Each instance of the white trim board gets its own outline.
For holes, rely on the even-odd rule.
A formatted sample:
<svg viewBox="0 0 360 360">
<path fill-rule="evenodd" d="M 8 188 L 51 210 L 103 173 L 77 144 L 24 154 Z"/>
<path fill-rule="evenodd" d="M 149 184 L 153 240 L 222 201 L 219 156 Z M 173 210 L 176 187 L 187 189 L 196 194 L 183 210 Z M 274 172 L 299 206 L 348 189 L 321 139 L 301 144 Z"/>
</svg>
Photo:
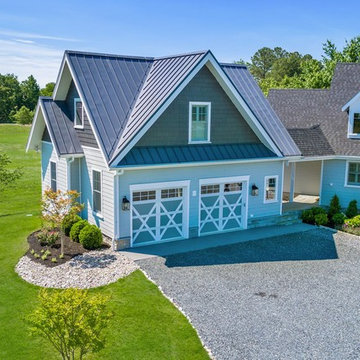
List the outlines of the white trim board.
<svg viewBox="0 0 360 360">
<path fill-rule="evenodd" d="M 211 143 L 211 102 L 190 101 L 189 103 L 189 107 L 188 134 L 188 143 L 191 144 L 198 144 Z M 205 140 L 192 140 L 192 110 L 193 106 L 207 106 L 208 111 L 207 116 L 207 139 Z"/>
</svg>

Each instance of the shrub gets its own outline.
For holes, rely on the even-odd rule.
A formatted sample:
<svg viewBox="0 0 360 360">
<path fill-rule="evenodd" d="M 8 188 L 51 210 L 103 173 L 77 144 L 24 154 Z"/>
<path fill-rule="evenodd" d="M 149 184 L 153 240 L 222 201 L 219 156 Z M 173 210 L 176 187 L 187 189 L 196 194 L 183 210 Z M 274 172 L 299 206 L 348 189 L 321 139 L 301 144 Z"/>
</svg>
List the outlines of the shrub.
<svg viewBox="0 0 360 360">
<path fill-rule="evenodd" d="M 72 226 L 79 221 L 81 221 L 82 220 L 80 216 L 79 216 L 75 214 L 71 213 L 67 215 L 66 215 L 62 221 L 62 223 L 61 228 L 65 235 L 68 236 L 69 236 Z"/>
<path fill-rule="evenodd" d="M 38 240 L 42 246 L 50 246 L 54 245 L 59 238 L 60 237 L 59 232 L 54 230 L 48 229 L 44 228 L 46 229 L 43 229 L 36 235 Z"/>
<path fill-rule="evenodd" d="M 322 225 L 326 225 L 328 222 L 328 218 L 327 214 L 321 213 L 316 215 L 315 216 L 315 224 L 319 226 Z"/>
<path fill-rule="evenodd" d="M 348 218 L 352 218 L 358 215 L 357 201 L 355 200 L 351 200 L 347 208 L 345 213 Z"/>
<path fill-rule="evenodd" d="M 51 259 L 52 263 L 57 263 L 57 261 L 56 257 L 54 257 Z"/>
<path fill-rule="evenodd" d="M 336 194 L 332 197 L 328 211 L 328 217 L 331 221 L 334 215 L 341 212 L 341 208 L 339 199 L 337 195 Z"/>
<path fill-rule="evenodd" d="M 81 220 L 77 222 L 71 227 L 70 234 L 71 241 L 72 240 L 76 242 L 79 242 L 79 235 L 82 229 L 89 224 L 87 220 Z"/>
<path fill-rule="evenodd" d="M 79 235 L 79 240 L 85 249 L 95 249 L 100 247 L 102 243 L 102 234 L 99 228 L 95 225 L 86 225 L 81 231 Z"/>
<path fill-rule="evenodd" d="M 56 350 L 62 359 L 82 359 L 90 353 L 95 353 L 104 348 L 106 336 L 105 337 L 104 330 L 108 325 L 113 314 L 107 308 L 109 297 L 102 294 L 89 295 L 86 290 L 72 289 L 68 289 L 60 291 L 53 291 L 42 289 L 39 293 L 39 303 L 36 308 L 26 319 L 30 327 L 31 335 L 36 335 L 49 342 Z"/>
<path fill-rule="evenodd" d="M 342 213 L 338 213 L 336 214 L 332 217 L 332 221 L 335 227 L 341 227 L 343 225 L 346 218 L 344 214 Z"/>
<path fill-rule="evenodd" d="M 315 216 L 321 214 L 326 214 L 326 212 L 323 208 L 319 207 L 314 207 L 310 209 L 308 209 L 303 211 L 301 215 L 301 220 L 302 218 L 303 222 L 310 224 L 315 224 Z"/>
<path fill-rule="evenodd" d="M 345 226 L 352 228 L 355 228 L 360 227 L 360 215 L 358 215 L 356 216 L 351 219 L 345 220 Z"/>
</svg>

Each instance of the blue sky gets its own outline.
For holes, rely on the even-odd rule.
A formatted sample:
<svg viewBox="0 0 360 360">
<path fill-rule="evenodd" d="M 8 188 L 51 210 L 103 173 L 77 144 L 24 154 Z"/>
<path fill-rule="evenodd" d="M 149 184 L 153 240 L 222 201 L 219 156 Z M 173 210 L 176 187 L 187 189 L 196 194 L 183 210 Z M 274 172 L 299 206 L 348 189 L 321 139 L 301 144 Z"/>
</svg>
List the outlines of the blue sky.
<svg viewBox="0 0 360 360">
<path fill-rule="evenodd" d="M 319 59 L 322 52 L 322 44 L 329 38 L 341 48 L 346 40 L 360 34 L 359 18 L 360 8 L 360 1 L 275 1 L 226 1 L 198 1 L 194 0 L 168 1 L 159 0 L 139 1 L 92 0 L 84 1 L 52 1 L 16 0 L 8 1 L 0 0 L 0 73 L 16 73 L 21 81 L 30 74 L 34 75 L 42 85 L 50 81 L 55 81 L 63 51 L 69 49 L 135 55 L 158 56 L 204 49 L 211 49 L 219 61 L 230 62 L 240 58 L 248 60 L 255 51 L 264 46 L 280 46 L 290 51 L 298 51 L 311 54 Z"/>
</svg>

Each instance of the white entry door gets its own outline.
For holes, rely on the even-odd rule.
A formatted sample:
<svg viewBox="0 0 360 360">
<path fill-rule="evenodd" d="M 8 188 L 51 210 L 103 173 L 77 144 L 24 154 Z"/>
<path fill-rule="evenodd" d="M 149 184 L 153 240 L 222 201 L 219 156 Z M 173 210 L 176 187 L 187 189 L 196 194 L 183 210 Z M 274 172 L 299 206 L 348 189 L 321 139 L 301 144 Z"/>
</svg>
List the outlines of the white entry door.
<svg viewBox="0 0 360 360">
<path fill-rule="evenodd" d="M 243 229 L 247 227 L 247 208 L 248 186 L 248 177 L 233 177 L 231 178 L 206 179 L 200 180 L 199 211 L 199 235 L 238 230 Z"/>
<path fill-rule="evenodd" d="M 130 187 L 131 191 L 131 245 L 142 245 L 153 242 L 171 240 L 182 239 L 188 237 L 188 181 L 183 182 L 175 182 L 134 185 Z"/>
</svg>

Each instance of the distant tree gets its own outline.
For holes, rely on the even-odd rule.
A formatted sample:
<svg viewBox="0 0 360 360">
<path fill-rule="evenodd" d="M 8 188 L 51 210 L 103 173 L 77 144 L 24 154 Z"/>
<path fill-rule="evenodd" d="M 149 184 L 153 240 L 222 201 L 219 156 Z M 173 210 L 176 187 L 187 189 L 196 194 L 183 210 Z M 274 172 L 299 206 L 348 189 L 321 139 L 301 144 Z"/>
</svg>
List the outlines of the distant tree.
<svg viewBox="0 0 360 360">
<path fill-rule="evenodd" d="M 51 97 L 55 86 L 55 84 L 54 82 L 50 82 L 45 85 L 45 87 L 40 90 L 40 95 L 43 96 L 47 96 Z"/>
<path fill-rule="evenodd" d="M 2 152 L 0 152 L 0 192 L 4 191 L 7 187 L 11 187 L 22 175 L 22 171 L 20 168 L 12 169 L 14 170 L 9 169 L 9 165 L 12 163 L 9 157 L 6 153 Z"/>
<path fill-rule="evenodd" d="M 19 82 L 17 78 L 14 74 L 6 74 L 4 75 L 0 74 L 0 123 L 6 123 L 11 122 L 11 116 L 14 114 L 21 103 L 21 97 L 20 86 Z"/>
<path fill-rule="evenodd" d="M 36 80 L 33 76 L 34 75 L 30 75 L 27 79 L 21 82 L 20 87 L 22 100 L 22 104 L 32 111 L 33 110 L 34 110 L 38 100 L 38 98 L 40 94 L 40 88 Z"/>
<path fill-rule="evenodd" d="M 12 117 L 12 118 L 16 123 L 24 125 L 27 124 L 31 124 L 34 116 L 34 111 L 29 110 L 26 106 L 23 105 Z"/>
</svg>

